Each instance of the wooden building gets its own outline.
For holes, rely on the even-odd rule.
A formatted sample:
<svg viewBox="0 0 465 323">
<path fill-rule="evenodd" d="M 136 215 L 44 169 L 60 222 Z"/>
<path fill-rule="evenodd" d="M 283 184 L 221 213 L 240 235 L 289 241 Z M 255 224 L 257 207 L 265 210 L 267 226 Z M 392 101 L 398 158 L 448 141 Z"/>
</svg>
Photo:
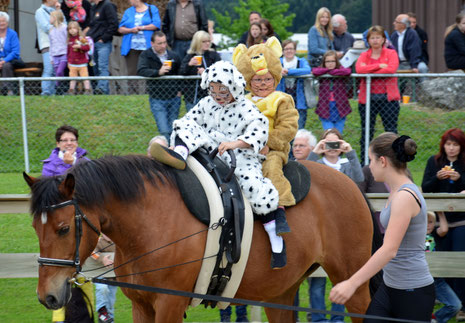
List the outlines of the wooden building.
<svg viewBox="0 0 465 323">
<path fill-rule="evenodd" d="M 441 73 L 447 70 L 444 60 L 444 34 L 446 27 L 454 23 L 456 15 L 461 11 L 465 9 L 465 0 L 372 0 L 372 25 L 382 25 L 390 34 L 394 31 L 393 22 L 398 14 L 410 12 L 414 12 L 417 16 L 417 24 L 427 32 L 429 41 L 428 46 L 430 72 Z"/>
</svg>

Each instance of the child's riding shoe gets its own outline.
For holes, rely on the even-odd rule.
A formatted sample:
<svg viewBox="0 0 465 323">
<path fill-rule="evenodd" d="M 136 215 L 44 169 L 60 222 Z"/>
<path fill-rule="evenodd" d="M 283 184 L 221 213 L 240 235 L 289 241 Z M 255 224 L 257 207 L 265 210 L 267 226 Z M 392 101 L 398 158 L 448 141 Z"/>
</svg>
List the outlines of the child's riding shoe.
<svg viewBox="0 0 465 323">
<path fill-rule="evenodd" d="M 291 231 L 286 219 L 285 209 L 282 207 L 278 207 L 278 208 L 275 212 L 276 229 L 276 233 L 277 235 L 281 235 L 287 233 Z"/>
<path fill-rule="evenodd" d="M 156 142 L 151 144 L 149 151 L 152 158 L 164 164 L 172 167 L 176 169 L 183 170 L 186 168 L 186 161 L 176 152 L 168 148 L 163 146 Z"/>
<path fill-rule="evenodd" d="M 276 253 L 272 252 L 271 255 L 271 268 L 274 269 L 280 269 L 284 267 L 287 263 L 286 246 L 284 240 L 283 242 L 283 247 L 281 252 L 280 253 Z"/>
</svg>

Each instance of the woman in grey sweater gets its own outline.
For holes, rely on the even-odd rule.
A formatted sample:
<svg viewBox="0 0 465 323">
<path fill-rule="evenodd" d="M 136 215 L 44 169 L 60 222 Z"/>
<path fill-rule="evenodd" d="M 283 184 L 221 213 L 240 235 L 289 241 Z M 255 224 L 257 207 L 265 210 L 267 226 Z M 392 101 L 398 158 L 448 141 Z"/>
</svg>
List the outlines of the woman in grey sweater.
<svg viewBox="0 0 465 323">
<path fill-rule="evenodd" d="M 308 157 L 307 160 L 315 161 L 333 168 L 349 176 L 354 182 L 359 183 L 365 180 L 356 152 L 352 148 L 350 144 L 343 140 L 341 133 L 336 128 L 332 128 L 326 130 L 321 137 L 321 139 Z M 341 158 L 342 154 L 345 154 L 346 158 Z"/>
</svg>

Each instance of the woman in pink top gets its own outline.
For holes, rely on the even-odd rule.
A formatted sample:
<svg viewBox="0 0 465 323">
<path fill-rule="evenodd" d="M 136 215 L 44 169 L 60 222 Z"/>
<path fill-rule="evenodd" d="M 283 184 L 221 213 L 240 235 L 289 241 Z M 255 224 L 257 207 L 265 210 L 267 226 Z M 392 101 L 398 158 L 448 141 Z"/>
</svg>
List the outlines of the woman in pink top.
<svg viewBox="0 0 465 323">
<path fill-rule="evenodd" d="M 400 95 L 397 83 L 397 78 L 391 77 L 389 78 L 372 78 L 370 91 L 371 95 L 370 106 L 370 124 L 369 141 L 371 141 L 374 135 L 376 119 L 377 115 L 380 114 L 384 127 L 385 131 L 397 133 L 397 124 L 400 107 L 399 105 Z M 396 51 L 385 47 L 386 39 L 384 28 L 380 26 L 372 26 L 367 33 L 367 39 L 370 49 L 361 54 L 356 64 L 356 72 L 362 74 L 392 74 L 396 73 L 399 63 L 398 55 Z M 365 130 L 366 98 L 367 92 L 366 79 L 362 78 L 360 83 L 359 100 L 359 111 L 361 119 L 361 137 L 360 144 L 362 161 L 365 154 Z"/>
</svg>

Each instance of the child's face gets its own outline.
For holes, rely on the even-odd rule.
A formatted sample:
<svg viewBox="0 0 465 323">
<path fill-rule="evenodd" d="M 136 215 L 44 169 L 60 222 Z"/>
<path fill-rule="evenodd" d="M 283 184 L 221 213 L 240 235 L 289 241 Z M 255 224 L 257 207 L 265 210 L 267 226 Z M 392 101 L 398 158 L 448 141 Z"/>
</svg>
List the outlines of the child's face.
<svg viewBox="0 0 465 323">
<path fill-rule="evenodd" d="M 336 67 L 336 57 L 334 56 L 327 56 L 325 59 L 324 66 L 329 69 L 335 69 Z"/>
<path fill-rule="evenodd" d="M 74 27 L 70 27 L 69 30 L 69 34 L 73 36 L 76 36 L 78 33 L 78 28 Z"/>
<path fill-rule="evenodd" d="M 52 25 L 55 21 L 55 19 L 53 15 L 50 15 L 50 19 L 49 20 Z"/>
<path fill-rule="evenodd" d="M 215 101 L 216 102 L 222 106 L 224 106 L 232 102 L 234 99 L 228 88 L 220 83 L 212 82 L 209 86 L 209 94 Z"/>
<path fill-rule="evenodd" d="M 428 216 L 427 231 L 428 235 L 429 234 L 434 230 L 435 226 L 435 220 L 432 216 Z"/>
</svg>

